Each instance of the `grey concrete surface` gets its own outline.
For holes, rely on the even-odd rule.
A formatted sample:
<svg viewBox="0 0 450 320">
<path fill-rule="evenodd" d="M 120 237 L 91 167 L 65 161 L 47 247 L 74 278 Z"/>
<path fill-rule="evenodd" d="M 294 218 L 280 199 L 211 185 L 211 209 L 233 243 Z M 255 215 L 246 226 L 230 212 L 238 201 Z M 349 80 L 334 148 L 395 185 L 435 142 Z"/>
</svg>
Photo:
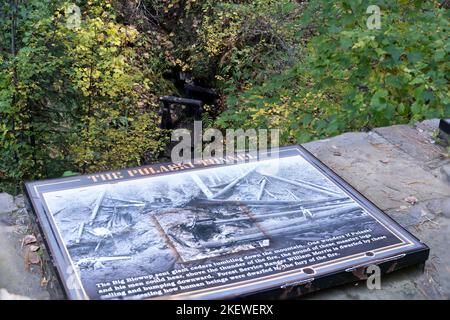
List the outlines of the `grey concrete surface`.
<svg viewBox="0 0 450 320">
<path fill-rule="evenodd" d="M 346 285 L 326 290 L 306 296 L 307 299 L 450 299 L 450 293 L 450 217 L 450 159 L 446 148 L 436 143 L 438 120 L 428 120 L 414 126 L 402 125 L 380 128 L 367 133 L 348 133 L 332 138 L 305 144 L 305 147 L 393 218 L 424 242 L 431 248 L 430 258 L 424 268 L 414 267 L 398 271 L 382 278 L 381 290 L 368 290 L 363 282 L 356 285 Z M 19 197 L 15 199 L 5 194 L 0 194 L 0 289 L 4 288 L 2 295 L 13 294 L 38 299 L 48 299 L 48 293 L 41 286 L 41 279 L 38 268 L 34 266 L 35 270 L 26 271 L 21 241 L 27 232 L 27 220 L 23 208 L 23 199 Z"/>
<path fill-rule="evenodd" d="M 305 147 L 399 223 L 430 247 L 430 257 L 424 268 L 416 267 L 398 271 L 382 278 L 380 290 L 369 290 L 364 282 L 353 285 L 347 285 L 326 290 L 309 295 L 309 299 L 450 299 L 450 208 L 450 180 L 447 174 L 450 170 L 448 150 L 437 143 L 438 120 L 428 120 L 414 126 L 400 125 L 376 129 L 368 133 L 347 133 L 330 139 L 307 143 Z M 418 199 L 413 205 L 410 199 Z"/>
</svg>

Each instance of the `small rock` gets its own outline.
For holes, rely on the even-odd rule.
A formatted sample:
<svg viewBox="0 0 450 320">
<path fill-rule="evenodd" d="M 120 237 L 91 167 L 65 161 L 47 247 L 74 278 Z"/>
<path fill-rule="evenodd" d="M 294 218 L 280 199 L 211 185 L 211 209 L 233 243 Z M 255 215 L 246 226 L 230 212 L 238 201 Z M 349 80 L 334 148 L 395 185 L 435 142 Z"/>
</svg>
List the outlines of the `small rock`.
<svg viewBox="0 0 450 320">
<path fill-rule="evenodd" d="M 0 193 L 0 214 L 12 212 L 17 210 L 18 208 L 14 202 L 14 197 L 6 193 Z"/>
<path fill-rule="evenodd" d="M 35 236 L 33 235 L 26 235 L 23 240 L 23 243 L 26 245 L 33 243 L 35 243 L 37 240 Z"/>
<path fill-rule="evenodd" d="M 413 205 L 417 203 L 418 201 L 418 199 L 417 198 L 413 196 L 408 196 L 410 197 L 406 197 L 404 200 L 409 203 Z"/>
</svg>

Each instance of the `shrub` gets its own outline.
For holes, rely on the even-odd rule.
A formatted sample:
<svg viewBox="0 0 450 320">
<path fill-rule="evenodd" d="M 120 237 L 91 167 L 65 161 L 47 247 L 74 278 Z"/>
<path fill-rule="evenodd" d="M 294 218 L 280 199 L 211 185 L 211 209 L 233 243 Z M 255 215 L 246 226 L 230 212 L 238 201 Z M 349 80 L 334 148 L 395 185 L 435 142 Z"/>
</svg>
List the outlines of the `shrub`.
<svg viewBox="0 0 450 320">
<path fill-rule="evenodd" d="M 308 47 L 304 59 L 299 59 L 293 67 L 289 67 L 279 74 L 260 85 L 256 85 L 230 96 L 228 100 L 229 109 L 219 118 L 218 123 L 223 126 L 241 126 L 282 127 L 284 142 L 303 142 L 348 131 L 400 123 L 406 123 L 427 118 L 450 116 L 448 81 L 449 67 L 448 12 L 431 1 L 379 1 L 382 13 L 380 30 L 369 30 L 366 25 L 366 5 L 363 1 L 349 0 L 339 2 L 319 1 L 311 2 L 301 16 L 314 35 L 308 39 Z"/>
</svg>

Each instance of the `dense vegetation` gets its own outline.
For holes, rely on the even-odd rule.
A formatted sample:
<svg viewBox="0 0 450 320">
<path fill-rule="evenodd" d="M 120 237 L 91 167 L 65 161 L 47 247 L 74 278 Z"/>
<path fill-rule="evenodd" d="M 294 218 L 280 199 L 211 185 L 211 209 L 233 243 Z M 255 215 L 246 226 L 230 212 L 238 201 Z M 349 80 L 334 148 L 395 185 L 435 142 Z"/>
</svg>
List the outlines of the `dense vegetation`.
<svg viewBox="0 0 450 320">
<path fill-rule="evenodd" d="M 204 116 L 208 124 L 223 128 L 282 128 L 282 144 L 301 142 L 349 131 L 450 115 L 448 75 L 449 71 L 449 17 L 445 2 L 408 0 L 378 0 L 372 2 L 381 8 L 381 29 L 367 28 L 367 2 L 360 0 L 327 1 L 261 0 L 71 0 L 4 0 L 0 5 L 0 188 L 17 185 L 22 180 L 58 176 L 75 172 L 87 172 L 136 165 L 156 160 L 166 148 L 168 133 L 158 128 L 158 95 L 173 94 L 177 88 L 163 74 L 176 71 L 184 72 L 199 83 L 214 87 L 221 94 L 221 105 Z M 78 6 L 81 20 L 76 20 Z"/>
</svg>

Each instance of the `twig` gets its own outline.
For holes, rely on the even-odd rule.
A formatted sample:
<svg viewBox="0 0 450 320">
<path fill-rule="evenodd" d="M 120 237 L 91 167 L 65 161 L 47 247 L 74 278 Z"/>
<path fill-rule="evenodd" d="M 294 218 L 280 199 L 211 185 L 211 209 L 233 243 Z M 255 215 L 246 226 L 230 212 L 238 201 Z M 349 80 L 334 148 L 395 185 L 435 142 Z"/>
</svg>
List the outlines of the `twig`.
<svg viewBox="0 0 450 320">
<path fill-rule="evenodd" d="M 428 221 L 434 224 L 439 226 L 439 223 L 436 222 L 432 220 L 428 217 L 425 217 Z"/>
</svg>

